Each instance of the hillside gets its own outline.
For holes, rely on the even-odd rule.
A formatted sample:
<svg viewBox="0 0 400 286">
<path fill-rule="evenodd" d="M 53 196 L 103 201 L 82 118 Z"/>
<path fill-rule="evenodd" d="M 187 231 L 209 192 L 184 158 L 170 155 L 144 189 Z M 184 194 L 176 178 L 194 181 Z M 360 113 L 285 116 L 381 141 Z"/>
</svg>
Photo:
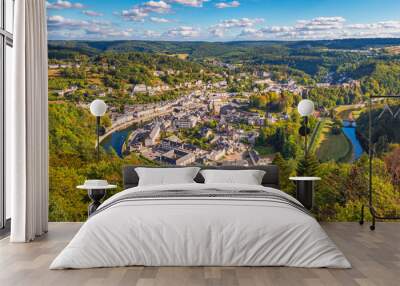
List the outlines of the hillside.
<svg viewBox="0 0 400 286">
<path fill-rule="evenodd" d="M 400 39 L 346 39 L 344 40 L 302 41 L 285 42 L 281 41 L 252 41 L 222 42 L 179 42 L 155 41 L 49 41 L 49 59 L 72 59 L 80 55 L 94 56 L 109 52 L 119 53 L 132 52 L 139 52 L 152 54 L 177 55 L 187 55 L 189 60 L 200 61 L 208 59 L 218 59 L 224 62 L 233 64 L 266 65 L 284 65 L 301 71 L 314 76 L 326 71 L 335 71 L 342 65 L 355 64 L 368 58 L 378 58 L 382 60 L 398 59 L 399 55 L 386 52 L 385 47 L 400 45 Z"/>
<path fill-rule="evenodd" d="M 307 41 L 245 41 L 223 42 L 194 42 L 148 41 L 130 40 L 132 41 L 49 41 L 49 50 L 74 49 L 82 53 L 92 54 L 107 51 L 117 51 L 122 52 L 131 51 L 180 54 L 185 53 L 196 56 L 207 56 L 220 55 L 227 52 L 237 51 L 241 49 L 245 50 L 278 46 L 295 49 L 314 48 L 345 49 L 358 49 L 379 48 L 389 46 L 400 45 L 400 38 L 379 38 L 377 39 L 353 39 L 331 40 Z"/>
<path fill-rule="evenodd" d="M 400 70 L 400 60 L 386 61 L 379 59 L 373 60 L 368 58 L 368 60 L 349 66 L 342 72 L 348 76 L 354 79 L 361 81 L 361 85 L 364 93 L 369 93 L 373 95 L 396 95 L 400 94 L 400 82 L 399 78 Z"/>
<path fill-rule="evenodd" d="M 82 184 L 87 179 L 104 178 L 110 182 L 121 186 L 115 191 L 120 191 L 122 184 L 122 166 L 129 164 L 140 164 L 149 163 L 134 155 L 121 159 L 115 153 L 107 154 L 103 151 L 101 155 L 102 161 L 96 162 L 95 143 L 95 121 L 94 117 L 90 115 L 89 111 L 66 103 L 51 103 L 49 106 L 49 140 L 50 163 L 49 178 L 50 185 L 49 196 L 49 221 L 82 221 L 86 220 L 87 212 L 87 207 L 89 200 L 85 191 L 76 190 L 76 186 Z"/>
</svg>

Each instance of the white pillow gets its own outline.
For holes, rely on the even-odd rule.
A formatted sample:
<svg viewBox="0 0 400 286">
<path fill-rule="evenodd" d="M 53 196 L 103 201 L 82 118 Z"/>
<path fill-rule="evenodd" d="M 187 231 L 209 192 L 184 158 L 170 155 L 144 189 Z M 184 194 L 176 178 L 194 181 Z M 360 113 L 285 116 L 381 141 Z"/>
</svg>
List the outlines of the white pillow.
<svg viewBox="0 0 400 286">
<path fill-rule="evenodd" d="M 203 170 L 199 173 L 204 177 L 206 184 L 215 183 L 238 184 L 257 185 L 261 185 L 264 176 L 266 172 L 261 170 L 219 170 L 209 169 L 207 170 Z"/>
<path fill-rule="evenodd" d="M 139 167 L 134 169 L 138 175 L 139 179 L 138 186 L 158 185 L 175 184 L 195 183 L 194 180 L 200 169 L 200 168 L 196 167 L 174 168 L 151 168 Z"/>
</svg>

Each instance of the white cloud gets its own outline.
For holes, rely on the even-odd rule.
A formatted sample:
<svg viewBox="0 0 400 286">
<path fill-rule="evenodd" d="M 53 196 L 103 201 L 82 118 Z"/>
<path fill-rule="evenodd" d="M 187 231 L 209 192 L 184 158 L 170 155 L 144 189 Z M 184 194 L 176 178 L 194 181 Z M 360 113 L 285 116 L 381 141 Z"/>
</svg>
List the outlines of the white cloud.
<svg viewBox="0 0 400 286">
<path fill-rule="evenodd" d="M 155 17 L 150 17 L 150 21 L 157 23 L 169 23 L 172 21 L 170 20 L 165 18 Z"/>
<path fill-rule="evenodd" d="M 346 26 L 344 33 L 344 37 L 352 37 L 356 38 L 369 37 L 400 37 L 400 21 L 381 21 L 381 22 L 357 24 L 351 24 Z"/>
<path fill-rule="evenodd" d="M 48 34 L 49 39 L 67 39 L 65 40 L 72 39 L 83 39 L 85 35 L 86 35 L 84 31 L 80 30 L 50 30 L 49 29 Z"/>
<path fill-rule="evenodd" d="M 85 10 L 83 11 L 82 12 L 82 13 L 88 16 L 93 17 L 100 17 L 104 15 L 101 13 L 89 10 Z"/>
<path fill-rule="evenodd" d="M 204 2 L 208 2 L 208 0 L 169 0 L 169 2 L 174 3 L 180 4 L 185 6 L 198 7 L 202 7 Z"/>
<path fill-rule="evenodd" d="M 378 22 L 377 24 L 379 28 L 390 29 L 400 29 L 400 21 L 385 21 L 383 22 Z"/>
<path fill-rule="evenodd" d="M 296 28 L 289 26 L 270 26 L 272 27 L 268 27 L 261 29 L 262 32 L 267 33 L 287 33 L 292 31 Z"/>
<path fill-rule="evenodd" d="M 60 38 L 79 39 L 93 39 L 124 38 L 128 38 L 133 36 L 133 29 L 117 29 L 114 24 L 108 21 L 95 20 L 89 21 L 66 18 L 62 16 L 58 15 L 49 16 L 47 20 L 47 24 L 50 35 L 56 37 Z"/>
<path fill-rule="evenodd" d="M 85 30 L 85 32 L 86 36 L 90 38 L 90 37 L 98 39 L 99 38 L 105 39 L 112 38 L 129 38 L 133 36 L 133 29 L 119 30 L 113 28 L 93 27 L 89 27 L 89 28 Z"/>
<path fill-rule="evenodd" d="M 62 28 L 71 29 L 78 29 L 89 26 L 90 24 L 88 21 L 80 20 L 65 18 L 63 16 L 57 15 L 53 15 L 55 16 L 49 16 L 47 20 L 47 24 L 49 29 L 51 30 L 58 29 L 64 29 Z"/>
<path fill-rule="evenodd" d="M 384 29 L 400 29 L 400 21 L 384 21 L 380 22 L 367 24 L 356 24 L 348 25 L 347 28 L 355 30 L 365 30 Z"/>
<path fill-rule="evenodd" d="M 233 1 L 231 2 L 220 2 L 215 4 L 215 8 L 216 7 L 220 9 L 229 8 L 235 8 L 240 6 L 240 2 L 238 1 Z"/>
<path fill-rule="evenodd" d="M 149 1 L 145 3 L 141 6 L 143 10 L 144 10 L 147 12 L 153 12 L 161 14 L 163 13 L 167 13 L 170 11 L 171 7 L 169 4 L 161 0 L 162 1 Z"/>
<path fill-rule="evenodd" d="M 337 37 L 342 37 L 346 24 L 345 26 L 346 19 L 339 17 L 320 17 L 314 18 L 310 20 L 299 20 L 292 26 L 272 26 L 263 28 L 258 31 L 262 33 L 264 38 L 268 38 L 289 40 L 293 40 L 300 39 L 298 40 L 311 39 L 329 39 Z M 247 36 L 245 32 L 241 34 L 242 38 Z"/>
<path fill-rule="evenodd" d="M 244 28 L 238 36 L 238 37 L 248 39 L 257 38 L 283 40 L 305 40 L 328 39 L 355 38 L 370 37 L 400 37 L 400 21 L 385 21 L 373 23 L 365 23 L 361 24 L 357 23 L 353 24 L 346 24 L 346 20 L 342 17 L 318 17 L 310 20 L 299 20 L 292 26 L 270 26 L 259 29 L 249 28 Z"/>
<path fill-rule="evenodd" d="M 49 9 L 59 9 L 57 10 L 66 9 L 71 9 L 75 8 L 76 9 L 80 9 L 84 8 L 84 5 L 80 3 L 73 3 L 69 1 L 58 0 L 55 2 L 51 2 L 53 3 L 47 2 L 46 3 L 46 7 Z"/>
<path fill-rule="evenodd" d="M 244 28 L 238 36 L 239 37 L 255 39 L 260 39 L 264 37 L 264 33 L 259 29 L 251 28 Z"/>
<path fill-rule="evenodd" d="M 150 30 L 147 30 L 143 31 L 143 36 L 147 38 L 156 38 L 161 36 L 161 33 L 160 33 L 156 31 Z"/>
<path fill-rule="evenodd" d="M 181 26 L 169 30 L 164 34 L 165 36 L 174 37 L 179 37 L 190 38 L 197 37 L 199 34 L 199 30 L 194 28 L 190 26 Z"/>
<path fill-rule="evenodd" d="M 126 20 L 130 21 L 143 22 L 145 18 L 147 18 L 151 13 L 164 14 L 171 12 L 172 8 L 169 3 L 175 3 L 180 4 L 185 6 L 198 7 L 202 7 L 203 3 L 209 1 L 207 0 L 165 0 L 156 1 L 152 0 L 142 4 L 133 6 L 132 8 L 124 10 L 119 13 L 117 12 L 113 14 L 120 15 Z M 161 20 L 157 23 L 166 23 L 163 18 L 158 18 Z M 153 22 L 157 22 L 156 16 L 150 19 Z"/>
<path fill-rule="evenodd" d="M 102 21 L 101 18 L 74 19 L 59 15 L 48 16 L 48 29 L 50 38 L 75 39 L 116 39 L 120 38 L 127 39 L 134 37 L 154 39 L 172 39 L 176 40 L 193 38 L 200 39 L 212 39 L 231 40 L 238 39 L 250 40 L 254 39 L 275 40 L 305 40 L 377 37 L 400 37 L 400 20 L 394 21 L 384 21 L 369 23 L 348 23 L 344 17 L 318 17 L 311 19 L 299 20 L 291 25 L 273 26 L 263 26 L 264 18 L 248 18 L 226 19 L 208 27 L 208 32 L 187 25 L 173 28 L 166 31 L 152 30 L 133 31 L 108 21 Z M 170 0 L 148 1 L 116 14 L 130 21 L 141 21 L 148 20 L 155 23 L 173 23 L 174 21 L 163 16 L 164 13 L 169 13 L 172 9 Z M 64 8 L 52 8 L 55 9 L 72 9 L 77 4 L 66 1 L 55 1 L 52 5 L 56 4 Z M 81 10 L 82 13 L 91 17 L 99 17 L 103 14 L 89 10 Z M 219 2 L 223 4 L 232 2 Z"/>
<path fill-rule="evenodd" d="M 357 30 L 365 29 L 369 29 L 374 28 L 374 24 L 352 24 L 347 26 L 349 27 L 347 28 Z"/>
<path fill-rule="evenodd" d="M 233 19 L 223 20 L 214 27 L 227 29 L 236 28 L 251 27 L 257 24 L 265 22 L 264 21 L 264 19 L 260 18 L 242 18 L 238 19 Z"/>
<path fill-rule="evenodd" d="M 123 10 L 120 14 L 125 20 L 139 22 L 144 21 L 145 18 L 149 16 L 150 13 L 153 13 L 162 14 L 170 12 L 171 8 L 171 6 L 167 3 L 166 2 L 161 0 L 162 1 L 150 1 L 146 2 L 141 5 L 139 5 L 135 6 L 130 9 L 126 10 Z"/>
<path fill-rule="evenodd" d="M 209 32 L 210 32 L 212 36 L 221 38 L 225 36 L 227 31 L 231 29 L 244 28 L 248 28 L 264 22 L 264 19 L 260 18 L 241 18 L 239 19 L 230 19 L 221 21 L 217 24 L 209 28 Z"/>
<path fill-rule="evenodd" d="M 342 28 L 346 20 L 342 17 L 318 17 L 311 20 L 299 20 L 295 26 L 296 30 L 307 30 L 311 31 L 320 30 L 327 30 L 338 29 Z"/>
<path fill-rule="evenodd" d="M 225 29 L 219 28 L 210 28 L 209 31 L 210 32 L 212 36 L 220 38 L 223 38 L 225 35 Z"/>
<path fill-rule="evenodd" d="M 128 10 L 124 10 L 121 12 L 121 16 L 125 19 L 131 21 L 143 21 L 145 17 L 149 16 L 148 15 L 148 12 L 147 12 L 142 9 L 138 7 L 135 7 Z"/>
</svg>

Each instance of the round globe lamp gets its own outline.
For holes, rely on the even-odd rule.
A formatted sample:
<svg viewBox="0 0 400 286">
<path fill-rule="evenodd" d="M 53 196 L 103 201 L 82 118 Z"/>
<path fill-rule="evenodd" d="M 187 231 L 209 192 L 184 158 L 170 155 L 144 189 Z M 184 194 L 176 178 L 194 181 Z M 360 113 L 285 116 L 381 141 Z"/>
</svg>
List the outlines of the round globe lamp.
<svg viewBox="0 0 400 286">
<path fill-rule="evenodd" d="M 314 111 L 314 104 L 311 100 L 305 99 L 302 99 L 298 105 L 298 111 L 302 117 L 308 116 L 312 114 Z"/>
<path fill-rule="evenodd" d="M 310 132 L 310 130 L 308 127 L 308 116 L 312 115 L 314 111 L 314 104 L 311 100 L 305 99 L 304 99 L 299 102 L 298 107 L 298 111 L 300 115 L 304 118 L 302 127 L 299 130 L 300 135 L 305 137 L 304 138 L 305 142 L 304 141 L 305 151 L 305 156 L 306 158 L 308 154 L 307 137 Z"/>
<path fill-rule="evenodd" d="M 96 116 L 96 123 L 97 143 L 97 161 L 99 161 L 100 157 L 100 145 L 99 141 L 100 133 L 100 118 L 105 114 L 107 110 L 107 106 L 105 102 L 103 100 L 95 99 L 90 105 L 90 111 L 92 114 L 92 115 Z"/>
<path fill-rule="evenodd" d="M 103 100 L 95 99 L 90 105 L 90 110 L 93 115 L 97 117 L 100 117 L 104 115 L 107 110 L 107 106 L 105 102 Z"/>
</svg>

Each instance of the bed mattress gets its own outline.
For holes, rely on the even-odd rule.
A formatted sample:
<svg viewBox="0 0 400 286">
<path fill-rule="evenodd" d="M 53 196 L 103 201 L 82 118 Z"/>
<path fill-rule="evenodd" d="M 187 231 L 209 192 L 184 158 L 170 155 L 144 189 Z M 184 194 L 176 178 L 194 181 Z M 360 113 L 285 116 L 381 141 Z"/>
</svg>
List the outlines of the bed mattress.
<svg viewBox="0 0 400 286">
<path fill-rule="evenodd" d="M 193 184 L 135 187 L 119 193 L 108 199 L 99 207 L 98 211 L 87 220 L 72 240 L 51 264 L 50 269 L 109 267 L 141 265 L 148 266 L 276 266 L 311 267 L 350 268 L 350 263 L 313 217 L 292 197 L 276 189 L 261 186 L 230 184 Z"/>
</svg>

